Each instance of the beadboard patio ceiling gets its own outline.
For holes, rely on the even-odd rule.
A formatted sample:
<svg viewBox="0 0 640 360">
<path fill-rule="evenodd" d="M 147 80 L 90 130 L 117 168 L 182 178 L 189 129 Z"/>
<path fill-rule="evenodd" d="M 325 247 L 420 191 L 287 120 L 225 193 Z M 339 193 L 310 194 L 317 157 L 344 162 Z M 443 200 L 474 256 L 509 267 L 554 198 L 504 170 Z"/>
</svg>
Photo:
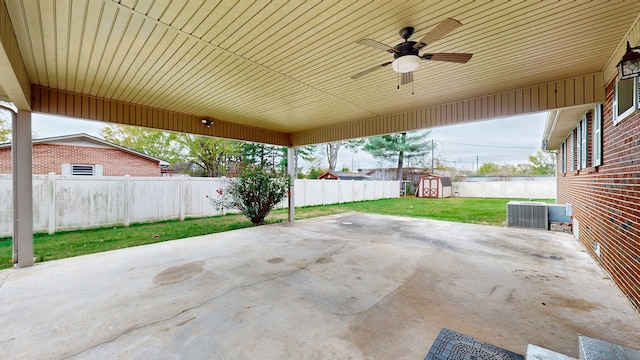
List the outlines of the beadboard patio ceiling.
<svg viewBox="0 0 640 360">
<path fill-rule="evenodd" d="M 295 145 L 408 130 L 592 103 L 602 101 L 602 84 L 623 52 L 623 40 L 640 12 L 636 1 L 323 1 L 83 0 L 5 0 L 7 17 L 2 17 L 3 40 L 12 28 L 19 53 L 5 39 L 0 96 L 34 111 L 286 145 Z M 434 43 L 426 46 L 420 53 L 459 52 L 475 54 L 467 64 L 424 61 L 414 73 L 414 83 L 398 87 L 398 75 L 389 66 L 354 81 L 351 75 L 392 60 L 391 53 L 355 43 L 365 37 L 392 46 L 401 42 L 398 30 L 409 25 L 416 29 L 413 40 L 417 40 L 446 18 L 453 18 L 464 24 Z M 16 89 L 27 80 L 30 86 L 21 86 L 28 106 L 17 100 Z M 215 120 L 210 129 L 199 123 L 202 117 Z M 21 78 L 20 61 L 29 79 Z M 8 61 L 13 73 L 5 76 Z"/>
</svg>

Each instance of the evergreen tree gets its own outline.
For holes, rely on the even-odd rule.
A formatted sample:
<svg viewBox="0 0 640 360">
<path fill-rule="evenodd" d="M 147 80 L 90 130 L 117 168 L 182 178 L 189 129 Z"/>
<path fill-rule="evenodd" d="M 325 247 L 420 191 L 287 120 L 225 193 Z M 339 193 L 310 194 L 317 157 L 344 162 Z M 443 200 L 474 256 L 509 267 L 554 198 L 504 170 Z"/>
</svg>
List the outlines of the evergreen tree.
<svg viewBox="0 0 640 360">
<path fill-rule="evenodd" d="M 375 157 L 389 161 L 397 161 L 397 180 L 403 180 L 402 173 L 404 160 L 413 157 L 423 156 L 431 151 L 432 142 L 427 139 L 431 132 L 430 129 L 426 131 L 418 132 L 412 134 L 402 133 L 379 136 L 368 138 L 363 149 Z"/>
</svg>

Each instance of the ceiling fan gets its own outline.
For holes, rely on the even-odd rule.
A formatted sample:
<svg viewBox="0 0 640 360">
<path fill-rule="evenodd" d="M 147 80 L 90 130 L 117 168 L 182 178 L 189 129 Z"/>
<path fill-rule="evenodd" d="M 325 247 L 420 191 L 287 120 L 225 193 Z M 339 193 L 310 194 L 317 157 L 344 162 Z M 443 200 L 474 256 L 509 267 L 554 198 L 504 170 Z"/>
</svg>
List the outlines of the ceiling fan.
<svg viewBox="0 0 640 360">
<path fill-rule="evenodd" d="M 473 54 L 467 53 L 424 53 L 419 56 L 419 51 L 424 47 L 436 41 L 462 25 L 460 22 L 454 19 L 448 18 L 439 23 L 435 28 L 426 34 L 418 41 L 408 41 L 414 31 L 414 27 L 406 27 L 400 30 L 399 34 L 405 41 L 392 47 L 370 39 L 360 39 L 357 43 L 392 53 L 394 57 L 394 61 L 386 62 L 356 74 L 351 77 L 353 79 L 358 79 L 366 75 L 389 65 L 392 65 L 393 70 L 400 74 L 400 85 L 411 83 L 413 80 L 413 71 L 418 68 L 421 60 L 427 60 L 451 62 L 464 64 L 470 60 Z"/>
</svg>

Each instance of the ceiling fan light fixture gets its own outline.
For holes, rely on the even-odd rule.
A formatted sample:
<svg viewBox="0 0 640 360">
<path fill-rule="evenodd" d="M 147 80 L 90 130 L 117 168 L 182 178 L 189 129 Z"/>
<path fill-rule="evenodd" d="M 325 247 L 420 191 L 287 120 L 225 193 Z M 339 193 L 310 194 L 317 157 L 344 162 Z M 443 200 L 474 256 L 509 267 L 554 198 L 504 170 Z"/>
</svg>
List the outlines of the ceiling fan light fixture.
<svg viewBox="0 0 640 360">
<path fill-rule="evenodd" d="M 396 58 L 392 63 L 392 67 L 394 71 L 400 73 L 404 73 L 411 72 L 418 68 L 420 64 L 421 58 L 416 55 L 406 55 Z"/>
</svg>

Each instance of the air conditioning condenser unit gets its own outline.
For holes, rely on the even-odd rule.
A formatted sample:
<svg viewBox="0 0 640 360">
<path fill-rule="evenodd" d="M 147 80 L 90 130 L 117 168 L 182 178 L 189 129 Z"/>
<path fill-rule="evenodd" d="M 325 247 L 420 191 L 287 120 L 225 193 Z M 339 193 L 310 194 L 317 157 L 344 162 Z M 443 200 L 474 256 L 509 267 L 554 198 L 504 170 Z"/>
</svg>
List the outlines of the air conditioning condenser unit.
<svg viewBox="0 0 640 360">
<path fill-rule="evenodd" d="M 547 203 L 541 202 L 510 201 L 507 205 L 507 227 L 518 227 L 536 229 L 543 229 L 548 230 L 549 226 L 549 219 Z"/>
</svg>

